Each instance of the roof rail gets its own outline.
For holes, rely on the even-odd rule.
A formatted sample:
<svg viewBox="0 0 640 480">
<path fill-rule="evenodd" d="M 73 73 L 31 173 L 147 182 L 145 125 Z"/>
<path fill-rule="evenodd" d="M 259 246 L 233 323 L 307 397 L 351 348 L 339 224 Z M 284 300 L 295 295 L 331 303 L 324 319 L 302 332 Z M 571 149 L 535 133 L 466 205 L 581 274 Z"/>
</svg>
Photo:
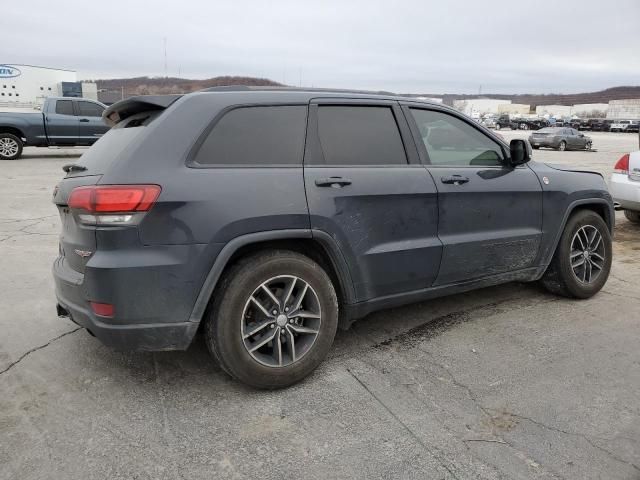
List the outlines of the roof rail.
<svg viewBox="0 0 640 480">
<path fill-rule="evenodd" d="M 319 88 L 313 87 L 309 88 L 303 87 L 279 86 L 260 86 L 238 85 L 232 85 L 228 86 L 209 87 L 198 91 L 203 92 L 236 91 L 273 91 L 296 92 L 325 92 L 363 94 L 369 94 L 395 96 L 402 96 L 402 95 L 386 91 L 372 91 L 348 89 L 324 88 Z"/>
</svg>

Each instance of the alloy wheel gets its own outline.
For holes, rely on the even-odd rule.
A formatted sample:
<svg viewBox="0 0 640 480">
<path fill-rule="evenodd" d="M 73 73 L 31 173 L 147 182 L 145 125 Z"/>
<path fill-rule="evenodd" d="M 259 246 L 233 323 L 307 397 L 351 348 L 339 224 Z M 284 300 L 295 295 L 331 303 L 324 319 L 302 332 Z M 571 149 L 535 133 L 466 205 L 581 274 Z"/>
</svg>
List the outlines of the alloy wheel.
<svg viewBox="0 0 640 480">
<path fill-rule="evenodd" d="M 17 154 L 19 149 L 19 145 L 18 145 L 17 141 L 12 138 L 8 138 L 0 138 L 0 156 L 8 158 L 13 156 Z"/>
<path fill-rule="evenodd" d="M 598 229 L 591 225 L 584 225 L 574 235 L 571 244 L 570 262 L 573 273 L 580 282 L 584 284 L 590 284 L 596 281 L 605 266 L 606 260 L 606 256 L 605 247 L 602 235 Z"/>
<path fill-rule="evenodd" d="M 257 362 L 270 367 L 283 367 L 295 363 L 310 351 L 318 336 L 321 324 L 321 310 L 318 295 L 310 285 L 299 277 L 288 275 L 283 275 L 269 279 L 257 287 L 246 301 L 241 320 L 242 341 L 247 351 Z"/>
</svg>

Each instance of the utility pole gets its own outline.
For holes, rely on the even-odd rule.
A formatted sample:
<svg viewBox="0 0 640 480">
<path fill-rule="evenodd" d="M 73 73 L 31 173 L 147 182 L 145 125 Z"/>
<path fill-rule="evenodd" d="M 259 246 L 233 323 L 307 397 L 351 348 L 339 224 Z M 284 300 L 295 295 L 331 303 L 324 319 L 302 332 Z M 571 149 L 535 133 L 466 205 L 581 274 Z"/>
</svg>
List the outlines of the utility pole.
<svg viewBox="0 0 640 480">
<path fill-rule="evenodd" d="M 165 37 L 163 37 L 164 49 L 164 66 L 165 78 L 167 78 L 167 38 Z"/>
</svg>

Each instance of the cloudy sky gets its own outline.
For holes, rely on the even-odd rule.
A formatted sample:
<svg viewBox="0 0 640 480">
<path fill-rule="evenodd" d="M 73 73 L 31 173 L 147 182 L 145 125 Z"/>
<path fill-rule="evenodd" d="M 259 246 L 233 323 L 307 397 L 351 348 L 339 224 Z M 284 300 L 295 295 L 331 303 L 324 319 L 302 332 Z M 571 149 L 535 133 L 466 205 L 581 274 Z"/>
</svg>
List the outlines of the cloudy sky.
<svg viewBox="0 0 640 480">
<path fill-rule="evenodd" d="M 221 75 L 260 76 L 293 85 L 384 90 L 406 93 L 477 93 L 481 86 L 483 93 L 536 93 L 592 91 L 618 85 L 640 85 L 640 0 L 509 1 L 443 0 L 285 1 L 205 0 L 157 1 L 25 0 L 4 5 L 0 33 L 0 63 L 33 64 L 77 70 L 81 78 L 108 78 L 126 76 L 164 76 L 164 38 L 167 44 L 167 75 L 191 78 L 206 78 Z"/>
</svg>

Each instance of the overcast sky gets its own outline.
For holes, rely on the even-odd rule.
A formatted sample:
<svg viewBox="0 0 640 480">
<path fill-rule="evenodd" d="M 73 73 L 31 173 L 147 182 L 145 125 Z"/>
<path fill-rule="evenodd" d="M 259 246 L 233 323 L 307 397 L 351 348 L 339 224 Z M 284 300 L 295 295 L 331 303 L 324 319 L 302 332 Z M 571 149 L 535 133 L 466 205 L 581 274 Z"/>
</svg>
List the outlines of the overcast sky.
<svg viewBox="0 0 640 480">
<path fill-rule="evenodd" d="M 205 78 L 223 75 L 260 76 L 293 85 L 384 90 L 406 93 L 477 93 L 481 85 L 483 93 L 536 93 L 592 91 L 618 85 L 640 85 L 640 0 L 508 1 L 445 0 L 365 1 L 245 1 L 185 0 L 161 1 L 24 0 L 4 5 L 0 33 L 0 63 L 32 64 L 77 70 L 80 78 L 106 78 L 126 76 L 164 76 L 164 37 L 167 41 L 167 75 L 191 78 Z"/>
</svg>

